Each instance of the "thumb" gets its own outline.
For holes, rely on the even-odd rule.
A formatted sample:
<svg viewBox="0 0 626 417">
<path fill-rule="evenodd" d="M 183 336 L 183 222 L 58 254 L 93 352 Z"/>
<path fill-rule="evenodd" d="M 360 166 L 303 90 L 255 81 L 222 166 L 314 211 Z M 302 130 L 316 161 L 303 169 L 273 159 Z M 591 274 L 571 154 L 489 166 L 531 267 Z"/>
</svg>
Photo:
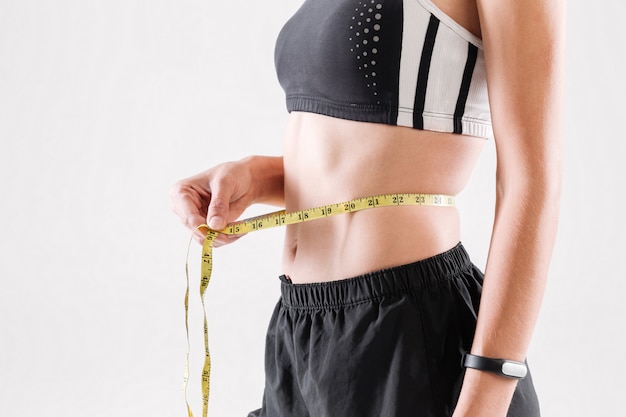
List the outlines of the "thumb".
<svg viewBox="0 0 626 417">
<path fill-rule="evenodd" d="M 224 193 L 223 190 L 215 190 L 212 194 L 207 215 L 207 223 L 212 230 L 220 230 L 226 227 L 229 216 L 230 199 L 228 197 L 228 193 Z"/>
</svg>

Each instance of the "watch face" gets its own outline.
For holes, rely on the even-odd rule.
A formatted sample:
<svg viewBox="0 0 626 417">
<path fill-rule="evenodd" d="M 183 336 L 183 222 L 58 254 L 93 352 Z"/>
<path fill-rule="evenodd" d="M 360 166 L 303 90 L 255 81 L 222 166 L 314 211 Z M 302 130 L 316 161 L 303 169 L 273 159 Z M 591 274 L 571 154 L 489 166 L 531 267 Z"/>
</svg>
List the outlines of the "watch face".
<svg viewBox="0 0 626 417">
<path fill-rule="evenodd" d="M 510 361 L 505 361 L 502 365 L 502 373 L 508 376 L 518 378 L 524 378 L 527 373 L 527 368 L 525 364 L 512 362 Z"/>
</svg>

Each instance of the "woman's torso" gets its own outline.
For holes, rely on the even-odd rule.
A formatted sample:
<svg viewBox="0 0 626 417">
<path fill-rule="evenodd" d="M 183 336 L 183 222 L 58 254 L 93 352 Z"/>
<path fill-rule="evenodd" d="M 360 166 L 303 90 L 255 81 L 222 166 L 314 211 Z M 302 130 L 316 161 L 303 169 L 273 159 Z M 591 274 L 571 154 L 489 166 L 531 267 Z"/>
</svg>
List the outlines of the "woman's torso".
<svg viewBox="0 0 626 417">
<path fill-rule="evenodd" d="M 289 116 L 284 147 L 285 197 L 286 210 L 291 211 L 344 201 L 355 198 L 388 193 L 427 193 L 456 195 L 464 188 L 486 140 L 464 135 L 434 132 L 376 123 L 357 122 L 309 113 L 293 111 Z M 368 272 L 427 258 L 451 248 L 460 240 L 459 214 L 456 208 L 442 207 L 389 207 L 353 213 L 287 227 L 282 270 L 295 283 L 329 281 L 347 278 Z M 477 16 L 468 8 L 469 0 L 440 1 L 433 2 L 450 16 L 476 34 L 478 25 Z"/>
</svg>

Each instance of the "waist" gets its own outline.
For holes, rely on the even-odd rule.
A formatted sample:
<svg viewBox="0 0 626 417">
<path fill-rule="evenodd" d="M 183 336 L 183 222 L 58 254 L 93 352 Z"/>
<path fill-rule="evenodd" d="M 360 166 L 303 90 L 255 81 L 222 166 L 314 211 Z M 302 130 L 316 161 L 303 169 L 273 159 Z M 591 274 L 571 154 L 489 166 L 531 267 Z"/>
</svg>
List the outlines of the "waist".
<svg viewBox="0 0 626 417">
<path fill-rule="evenodd" d="M 288 125 L 284 151 L 285 203 L 288 212 L 335 203 L 361 197 L 391 193 L 424 193 L 455 195 L 464 187 L 485 140 L 465 136 L 421 131 L 401 127 L 349 121 L 305 113 L 291 113 Z M 427 258 L 454 247 L 460 240 L 459 215 L 454 207 L 384 207 L 287 227 L 283 261 L 283 273 L 297 283 L 333 281 Z"/>
<path fill-rule="evenodd" d="M 383 207 L 362 212 L 352 213 L 308 223 L 287 226 L 283 258 L 283 273 L 295 283 L 306 283 L 335 281 L 428 258 L 454 247 L 460 240 L 460 230 L 457 209 L 449 207 Z"/>
</svg>

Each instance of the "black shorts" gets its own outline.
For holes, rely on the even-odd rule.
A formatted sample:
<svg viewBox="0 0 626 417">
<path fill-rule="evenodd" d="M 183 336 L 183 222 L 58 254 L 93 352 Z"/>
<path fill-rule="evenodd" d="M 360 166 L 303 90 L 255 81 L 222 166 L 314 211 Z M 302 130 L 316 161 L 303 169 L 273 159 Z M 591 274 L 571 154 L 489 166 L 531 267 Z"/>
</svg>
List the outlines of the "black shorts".
<svg viewBox="0 0 626 417">
<path fill-rule="evenodd" d="M 483 274 L 471 262 L 461 243 L 451 250 L 419 262 L 383 270 L 349 279 L 326 283 L 292 284 L 282 277 L 282 296 L 275 310 L 268 331 L 265 357 L 266 381 L 262 408 L 250 413 L 250 417 L 451 417 L 458 398 L 464 374 L 462 354 L 470 349 L 474 333 L 482 285 Z M 509 417 L 539 417 L 539 406 L 530 375 L 519 381 L 508 413 Z"/>
</svg>

